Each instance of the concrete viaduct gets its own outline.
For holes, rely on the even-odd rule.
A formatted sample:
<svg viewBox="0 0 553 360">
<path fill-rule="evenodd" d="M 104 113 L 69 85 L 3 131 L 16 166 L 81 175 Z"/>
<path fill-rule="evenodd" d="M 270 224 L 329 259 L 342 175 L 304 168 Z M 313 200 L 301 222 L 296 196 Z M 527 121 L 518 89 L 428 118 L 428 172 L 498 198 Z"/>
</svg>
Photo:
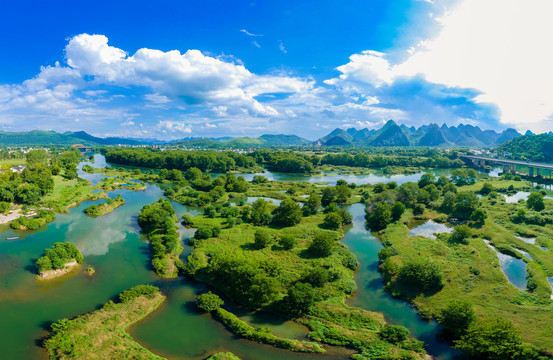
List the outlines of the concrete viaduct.
<svg viewBox="0 0 553 360">
<path fill-rule="evenodd" d="M 461 155 L 460 158 L 468 159 L 473 162 L 476 167 L 483 167 L 487 164 L 503 165 L 503 172 L 511 171 L 511 172 L 516 174 L 517 166 L 522 166 L 528 168 L 528 176 L 532 177 L 536 176 L 540 176 L 552 178 L 553 164 L 530 162 L 518 160 L 502 159 L 493 158 L 478 156 Z"/>
</svg>

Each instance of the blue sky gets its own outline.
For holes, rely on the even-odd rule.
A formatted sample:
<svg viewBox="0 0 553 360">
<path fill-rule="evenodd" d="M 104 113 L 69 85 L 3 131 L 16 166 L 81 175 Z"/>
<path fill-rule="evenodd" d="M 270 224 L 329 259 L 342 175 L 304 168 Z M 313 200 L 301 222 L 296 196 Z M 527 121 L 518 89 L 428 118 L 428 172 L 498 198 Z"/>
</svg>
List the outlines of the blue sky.
<svg viewBox="0 0 553 360">
<path fill-rule="evenodd" d="M 265 133 L 287 133 L 315 139 L 338 127 L 380 127 L 388 118 L 407 125 L 468 123 L 485 128 L 502 129 L 508 127 L 539 132 L 551 130 L 553 109 L 553 58 L 549 36 L 553 29 L 547 16 L 553 9 L 549 0 L 466 0 L 320 1 L 202 1 L 129 1 L 88 3 L 61 1 L 54 4 L 35 1 L 4 4 L 0 17 L 0 130 L 12 131 L 36 129 L 63 131 L 84 130 L 94 135 L 173 139 L 204 136 L 258 136 Z"/>
</svg>

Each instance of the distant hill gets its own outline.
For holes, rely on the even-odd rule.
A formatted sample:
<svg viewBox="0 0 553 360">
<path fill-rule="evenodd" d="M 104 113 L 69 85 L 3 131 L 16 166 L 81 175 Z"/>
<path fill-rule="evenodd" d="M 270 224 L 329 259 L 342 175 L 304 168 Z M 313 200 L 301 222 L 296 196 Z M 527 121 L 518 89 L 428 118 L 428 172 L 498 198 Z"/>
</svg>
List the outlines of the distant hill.
<svg viewBox="0 0 553 360">
<path fill-rule="evenodd" d="M 119 144 L 132 145 L 144 144 L 144 142 L 121 138 L 103 138 L 95 137 L 83 131 L 75 132 L 66 132 L 62 134 L 54 131 L 48 131 L 34 130 L 27 132 L 10 132 L 0 131 L 0 146 L 40 146 L 63 145 L 71 145 L 77 143 L 81 143 L 87 146 L 110 145 L 115 145 Z"/>
<path fill-rule="evenodd" d="M 259 137 L 258 138 L 244 137 L 233 138 L 229 137 L 215 138 L 217 139 L 204 138 L 181 141 L 171 143 L 170 145 L 190 147 L 217 148 L 245 148 L 252 147 L 275 146 L 293 146 L 312 145 L 311 141 L 302 138 L 295 135 L 282 135 L 284 134 L 274 135 L 267 134 Z"/>
<path fill-rule="evenodd" d="M 549 134 L 542 134 L 538 135 L 526 135 L 517 137 L 502 144 L 495 149 L 494 152 L 501 157 L 506 157 L 512 159 L 525 160 L 539 162 L 553 162 L 553 135 Z"/>
<path fill-rule="evenodd" d="M 324 146 L 427 146 L 431 147 L 444 146 L 473 147 L 493 147 L 522 135 L 513 129 L 508 129 L 500 133 L 492 130 L 482 130 L 476 126 L 459 124 L 456 128 L 455 126 L 449 127 L 445 124 L 440 127 L 436 124 L 424 125 L 418 128 L 412 127 L 409 128 L 404 125 L 398 126 L 393 120 L 389 120 L 382 128 L 376 130 L 360 129 L 362 130 L 350 129 L 345 130 L 337 128 L 330 133 L 315 142 Z"/>
</svg>

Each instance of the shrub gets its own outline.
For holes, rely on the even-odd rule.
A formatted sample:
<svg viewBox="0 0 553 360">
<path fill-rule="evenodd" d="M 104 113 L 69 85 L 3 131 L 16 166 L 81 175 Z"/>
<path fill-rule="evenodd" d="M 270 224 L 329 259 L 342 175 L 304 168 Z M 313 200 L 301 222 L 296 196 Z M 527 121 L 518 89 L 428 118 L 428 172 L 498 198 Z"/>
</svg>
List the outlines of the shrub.
<svg viewBox="0 0 553 360">
<path fill-rule="evenodd" d="M 406 208 L 404 204 L 400 202 L 395 202 L 391 209 L 392 219 L 394 222 L 399 220 L 404 212 Z"/>
<path fill-rule="evenodd" d="M 334 230 L 338 230 L 342 226 L 342 222 L 343 222 L 342 218 L 339 214 L 335 212 L 331 212 L 331 213 L 326 214 L 323 222 L 323 226 L 329 229 Z"/>
<path fill-rule="evenodd" d="M 442 309 L 438 317 L 438 321 L 446 332 L 450 334 L 455 338 L 459 338 L 466 331 L 476 318 L 474 311 L 470 302 L 459 300 L 453 300 L 448 304 L 446 308 Z"/>
<path fill-rule="evenodd" d="M 157 287 L 152 285 L 139 285 L 123 292 L 119 295 L 119 299 L 122 303 L 126 303 L 133 300 L 138 297 L 143 296 L 150 298 L 161 290 Z"/>
<path fill-rule="evenodd" d="M 404 286 L 423 291 L 426 291 L 434 289 L 441 288 L 442 284 L 442 275 L 440 267 L 436 264 L 426 259 L 419 259 L 415 260 L 409 261 L 399 269 L 399 280 Z"/>
<path fill-rule="evenodd" d="M 466 225 L 459 225 L 454 228 L 454 230 L 450 236 L 450 241 L 453 242 L 457 243 L 468 244 L 468 240 L 471 236 L 471 232 L 470 228 Z"/>
<path fill-rule="evenodd" d="M 330 256 L 333 252 L 336 246 L 335 241 L 331 235 L 326 233 L 319 233 L 313 240 L 311 244 L 308 249 L 311 254 L 318 257 L 325 257 Z"/>
<path fill-rule="evenodd" d="M 208 226 L 204 226 L 198 228 L 195 233 L 194 236 L 195 239 L 207 239 L 212 237 L 213 235 L 212 228 Z"/>
<path fill-rule="evenodd" d="M 383 339 L 387 341 L 392 343 L 397 344 L 405 340 L 409 337 L 410 333 L 408 329 L 403 326 L 399 325 L 388 325 L 380 330 L 379 336 Z"/>
<path fill-rule="evenodd" d="M 262 229 L 258 229 L 255 233 L 254 238 L 254 244 L 255 248 L 259 250 L 265 248 L 269 246 L 273 243 L 274 240 L 271 234 L 267 231 Z"/>
<path fill-rule="evenodd" d="M 296 246 L 297 242 L 295 237 L 292 235 L 282 235 L 280 239 L 279 243 L 284 249 L 288 250 L 292 249 Z"/>
<path fill-rule="evenodd" d="M 202 294 L 197 296 L 195 301 L 198 308 L 202 310 L 207 312 L 211 312 L 222 306 L 224 302 L 218 295 L 214 294 L 210 290 L 210 292 Z"/>
</svg>

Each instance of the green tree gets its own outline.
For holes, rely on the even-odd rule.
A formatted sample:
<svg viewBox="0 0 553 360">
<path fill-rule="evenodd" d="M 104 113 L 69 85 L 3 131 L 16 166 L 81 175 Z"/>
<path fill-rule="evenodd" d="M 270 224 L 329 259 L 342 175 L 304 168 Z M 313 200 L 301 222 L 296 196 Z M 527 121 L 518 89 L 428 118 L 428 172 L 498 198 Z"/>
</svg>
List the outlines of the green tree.
<svg viewBox="0 0 553 360">
<path fill-rule="evenodd" d="M 336 212 L 332 212 L 327 214 L 326 214 L 323 222 L 323 226 L 329 229 L 333 230 L 337 230 L 341 228 L 342 224 L 342 217 Z"/>
<path fill-rule="evenodd" d="M 33 165 L 46 163 L 48 156 L 47 152 L 44 150 L 31 150 L 25 155 L 26 159 L 28 165 L 33 166 Z"/>
<path fill-rule="evenodd" d="M 392 343 L 397 344 L 409 338 L 410 332 L 408 329 L 403 326 L 399 325 L 388 325 L 380 330 L 379 335 L 382 339 Z"/>
<path fill-rule="evenodd" d="M 320 206 L 321 206 L 321 197 L 315 193 L 311 193 L 307 199 L 302 209 L 304 216 L 307 216 L 317 214 Z"/>
<path fill-rule="evenodd" d="M 9 203 L 7 202 L 0 201 L 0 213 L 5 213 L 9 212 L 9 211 L 11 207 Z"/>
<path fill-rule="evenodd" d="M 197 296 L 195 301 L 198 308 L 202 310 L 207 312 L 211 312 L 222 306 L 224 302 L 218 295 L 214 294 L 211 291 Z"/>
<path fill-rule="evenodd" d="M 259 250 L 267 247 L 271 245 L 274 241 L 274 240 L 271 234 L 266 230 L 262 229 L 257 229 L 254 235 L 254 244 L 255 248 Z"/>
<path fill-rule="evenodd" d="M 273 216 L 272 223 L 277 226 L 286 227 L 293 226 L 297 224 L 301 221 L 302 215 L 302 209 L 296 202 L 288 198 L 283 200 L 277 208 L 273 212 Z"/>
<path fill-rule="evenodd" d="M 471 192 L 461 192 L 456 195 L 454 204 L 453 209 L 453 216 L 461 220 L 468 220 L 474 211 L 478 206 L 479 201 L 475 193 Z"/>
<path fill-rule="evenodd" d="M 476 316 L 470 302 L 463 300 L 454 300 L 449 302 L 446 308 L 442 309 L 438 317 L 438 321 L 446 332 L 452 335 L 456 339 L 466 332 L 469 327 L 475 320 Z"/>
<path fill-rule="evenodd" d="M 471 215 L 470 218 L 471 221 L 480 226 L 484 225 L 485 221 L 487 217 L 486 213 L 482 209 L 478 208 L 480 209 L 475 209 Z"/>
<path fill-rule="evenodd" d="M 296 246 L 297 242 L 296 238 L 293 235 L 287 234 L 281 236 L 279 243 L 284 249 L 289 250 L 293 249 Z"/>
<path fill-rule="evenodd" d="M 415 260 L 407 261 L 400 269 L 398 274 L 399 280 L 404 286 L 425 292 L 429 290 L 441 288 L 442 286 L 442 275 L 440 267 L 435 263 L 426 259 L 417 259 Z"/>
<path fill-rule="evenodd" d="M 490 192 L 494 191 L 493 184 L 489 182 L 485 182 L 482 187 L 480 191 L 480 194 L 484 195 L 488 195 Z"/>
<path fill-rule="evenodd" d="M 336 193 L 335 188 L 331 187 L 324 187 L 322 191 L 322 195 L 321 202 L 323 206 L 327 206 L 331 203 L 336 201 Z"/>
<path fill-rule="evenodd" d="M 249 215 L 250 220 L 253 224 L 258 226 L 265 225 L 270 223 L 272 217 L 269 208 L 269 203 L 263 199 L 257 199 L 252 205 L 250 214 Z"/>
<path fill-rule="evenodd" d="M 393 221 L 398 221 L 401 217 L 406 209 L 405 205 L 403 203 L 399 202 L 395 202 L 391 209 L 392 222 Z"/>
<path fill-rule="evenodd" d="M 385 228 L 392 220 L 392 213 L 390 205 L 386 203 L 381 202 L 376 205 L 374 210 L 370 213 L 366 215 L 366 219 L 369 227 L 373 230 L 377 231 Z"/>
<path fill-rule="evenodd" d="M 347 186 L 343 185 L 337 185 L 335 189 L 336 199 L 336 203 L 341 204 L 342 204 L 346 203 L 349 199 L 351 195 L 351 191 Z"/>
<path fill-rule="evenodd" d="M 418 181 L 418 185 L 421 189 L 426 187 L 427 185 L 434 184 L 435 178 L 436 177 L 432 174 L 430 173 L 426 173 L 422 175 L 420 180 Z"/>
<path fill-rule="evenodd" d="M 451 235 L 450 236 L 450 241 L 453 242 L 457 243 L 468 244 L 468 240 L 471 236 L 472 234 L 470 228 L 466 225 L 460 225 L 455 227 Z"/>
<path fill-rule="evenodd" d="M 520 335 L 518 331 L 510 321 L 506 319 L 495 319 L 474 323 L 469 326 L 465 334 L 461 336 L 461 339 L 455 342 L 455 347 L 461 350 L 471 357 L 494 360 L 521 360 L 520 353 L 522 347 L 522 343 Z"/>
<path fill-rule="evenodd" d="M 545 207 L 544 199 L 544 195 L 535 191 L 528 196 L 527 203 L 527 207 L 536 211 L 542 211 Z"/>
<path fill-rule="evenodd" d="M 283 300 L 283 302 L 285 313 L 289 314 L 293 317 L 301 316 L 306 313 L 309 309 L 315 302 L 317 294 L 315 290 L 309 283 L 296 283 L 289 288 L 287 296 Z"/>
<path fill-rule="evenodd" d="M 321 233 L 316 235 L 308 249 L 311 254 L 318 257 L 326 257 L 331 255 L 336 247 L 335 241 L 331 235 L 326 233 Z"/>
</svg>

